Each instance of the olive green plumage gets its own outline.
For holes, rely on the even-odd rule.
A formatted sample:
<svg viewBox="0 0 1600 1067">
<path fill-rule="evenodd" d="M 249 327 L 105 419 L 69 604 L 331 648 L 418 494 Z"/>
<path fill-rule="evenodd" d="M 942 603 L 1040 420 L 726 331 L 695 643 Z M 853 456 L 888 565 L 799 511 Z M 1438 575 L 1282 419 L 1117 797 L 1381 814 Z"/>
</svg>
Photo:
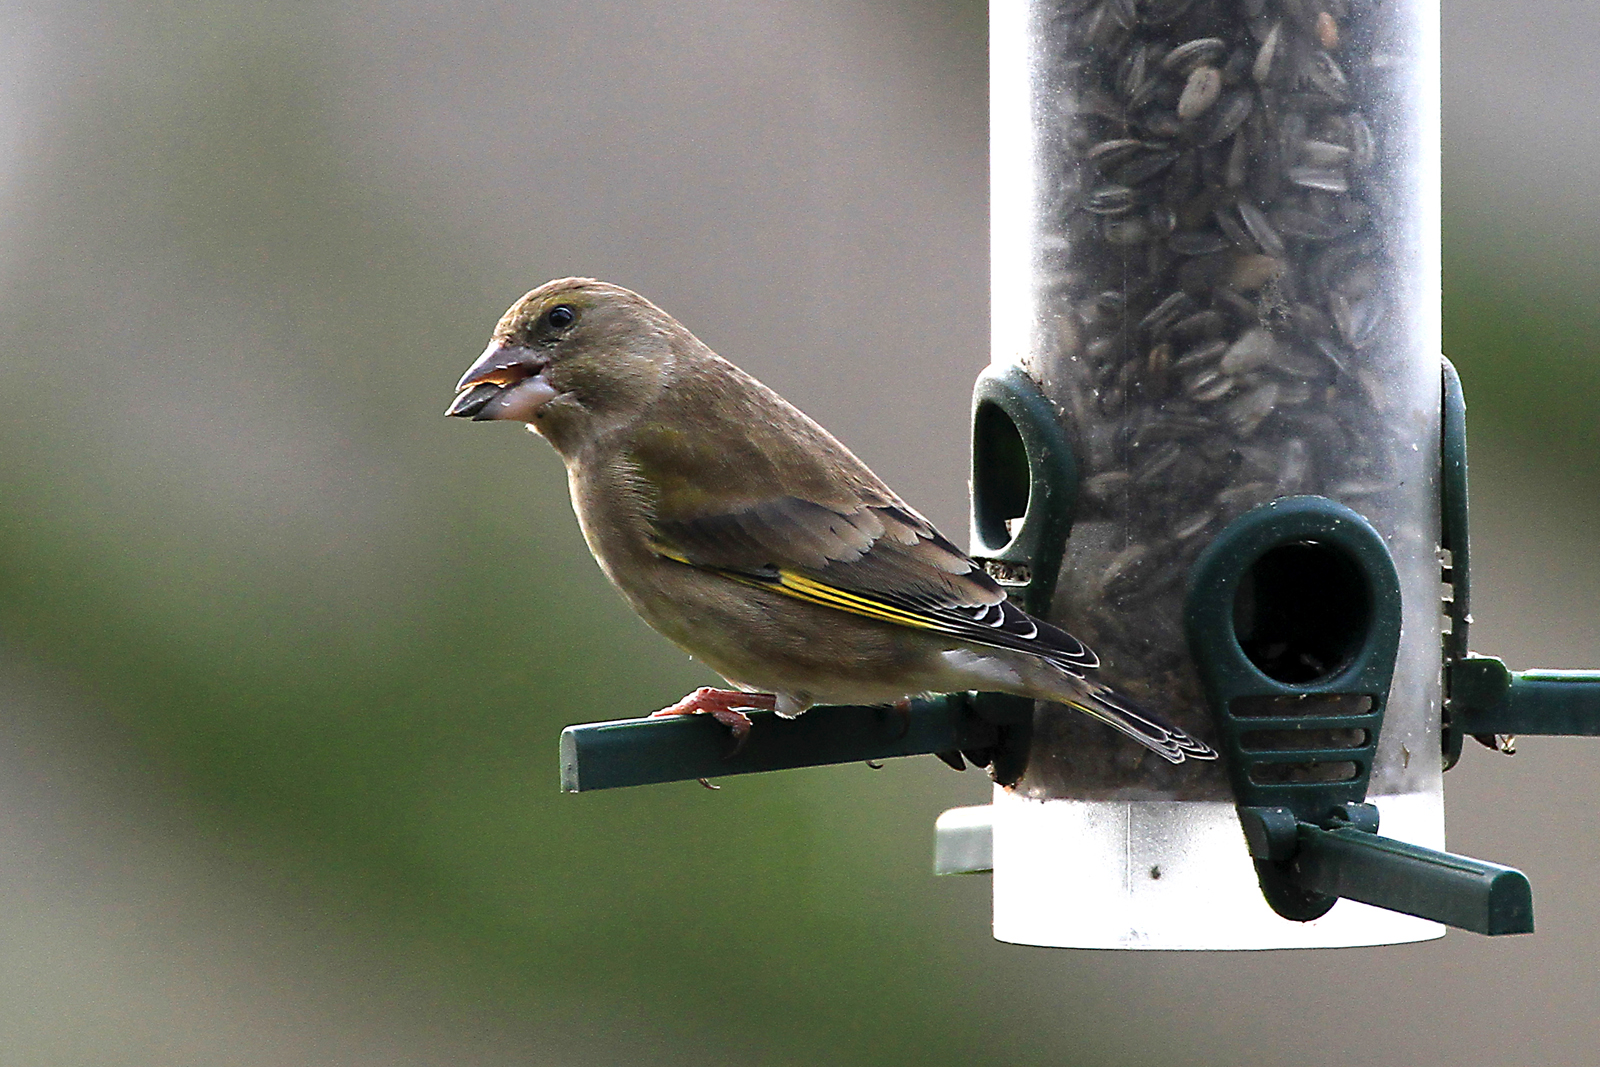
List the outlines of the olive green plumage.
<svg viewBox="0 0 1600 1067">
<path fill-rule="evenodd" d="M 630 290 L 590 279 L 553 280 L 527 294 L 502 316 L 483 355 L 462 378 L 450 415 L 526 422 L 554 446 L 567 465 L 573 506 L 590 549 L 606 574 L 647 623 L 742 689 L 775 694 L 778 713 L 794 716 L 813 703 L 887 703 L 915 694 L 975 689 L 1007 692 L 1067 703 L 1107 722 L 1171 761 L 1215 757 L 1209 748 L 1126 702 L 1092 679 L 1098 659 L 1074 637 L 1015 608 L 983 570 L 900 499 L 837 439 L 766 386 L 715 354 L 668 314 Z"/>
</svg>

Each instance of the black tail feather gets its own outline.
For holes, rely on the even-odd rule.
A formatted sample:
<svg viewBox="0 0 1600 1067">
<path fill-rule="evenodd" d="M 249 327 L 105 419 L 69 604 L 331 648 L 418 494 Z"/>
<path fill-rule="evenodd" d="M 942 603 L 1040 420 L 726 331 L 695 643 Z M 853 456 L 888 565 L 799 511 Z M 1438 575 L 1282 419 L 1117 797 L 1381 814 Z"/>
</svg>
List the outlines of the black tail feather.
<svg viewBox="0 0 1600 1067">
<path fill-rule="evenodd" d="M 1095 686 L 1085 681 L 1082 694 L 1064 702 L 1103 722 L 1140 743 L 1173 764 L 1181 763 L 1187 760 L 1216 760 L 1219 754 L 1206 744 L 1139 707 L 1106 686 Z"/>
</svg>

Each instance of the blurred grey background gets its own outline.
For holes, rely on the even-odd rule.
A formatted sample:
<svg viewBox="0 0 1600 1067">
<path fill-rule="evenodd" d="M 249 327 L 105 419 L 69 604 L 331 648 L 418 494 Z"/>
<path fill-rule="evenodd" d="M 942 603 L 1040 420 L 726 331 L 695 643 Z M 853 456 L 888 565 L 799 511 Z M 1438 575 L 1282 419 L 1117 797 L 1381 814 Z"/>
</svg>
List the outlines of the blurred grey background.
<svg viewBox="0 0 1600 1067">
<path fill-rule="evenodd" d="M 931 820 L 945 807 L 984 799 L 986 782 L 925 759 L 732 780 L 716 795 L 690 785 L 564 798 L 555 792 L 555 737 L 561 724 L 643 712 L 708 679 L 630 616 L 583 552 L 553 454 L 520 432 L 441 419 L 452 385 L 505 305 L 548 276 L 592 273 L 641 290 L 830 427 L 948 532 L 964 530 L 966 404 L 987 343 L 985 9 L 975 2 L 229 4 L 64 2 L 0 5 L 0 817 L 0 1064 L 424 1064 L 1498 1063 L 1591 1064 L 1600 1034 L 1600 930 L 1593 921 L 1600 744 L 1534 738 L 1511 760 L 1473 749 L 1447 780 L 1452 848 L 1525 868 L 1538 894 L 1538 934 L 1317 953 L 1127 955 L 1014 948 L 989 940 L 987 880 L 930 877 Z M 1467 0 L 1445 10 L 1447 346 L 1466 377 L 1473 431 L 1476 646 L 1522 666 L 1600 666 L 1595 283 L 1598 23 L 1574 0 L 1515 6 Z"/>
</svg>

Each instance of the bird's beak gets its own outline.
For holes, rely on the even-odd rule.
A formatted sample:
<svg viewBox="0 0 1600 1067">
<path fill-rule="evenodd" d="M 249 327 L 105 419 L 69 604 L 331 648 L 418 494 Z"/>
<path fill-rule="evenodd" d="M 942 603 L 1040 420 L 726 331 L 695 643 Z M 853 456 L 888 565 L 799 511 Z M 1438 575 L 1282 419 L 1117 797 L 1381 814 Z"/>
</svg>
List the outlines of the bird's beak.
<svg viewBox="0 0 1600 1067">
<path fill-rule="evenodd" d="M 449 417 L 471 417 L 475 421 L 504 420 L 530 421 L 537 417 L 541 409 L 559 394 L 542 374 L 547 362 L 543 354 L 527 347 L 503 345 L 492 342 L 462 377 L 456 387 L 457 396 L 444 413 Z"/>
</svg>

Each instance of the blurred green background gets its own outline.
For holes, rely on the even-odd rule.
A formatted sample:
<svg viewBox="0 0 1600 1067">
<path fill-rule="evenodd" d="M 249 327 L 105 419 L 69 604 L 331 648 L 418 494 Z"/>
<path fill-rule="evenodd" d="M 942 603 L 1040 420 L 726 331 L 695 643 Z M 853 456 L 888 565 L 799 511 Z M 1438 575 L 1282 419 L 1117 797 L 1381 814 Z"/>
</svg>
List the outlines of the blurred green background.
<svg viewBox="0 0 1600 1067">
<path fill-rule="evenodd" d="M 1474 751 L 1447 780 L 1453 847 L 1527 869 L 1538 893 L 1540 934 L 1497 943 L 1458 934 L 1425 946 L 1315 953 L 1123 955 L 1014 948 L 988 938 L 988 881 L 930 877 L 932 820 L 945 807 L 984 800 L 987 781 L 926 759 L 734 779 L 718 794 L 690 784 L 572 797 L 555 791 L 555 737 L 563 724 L 641 713 L 710 679 L 631 617 L 583 550 L 554 454 L 521 432 L 443 420 L 451 387 L 506 304 L 551 275 L 591 273 L 641 290 L 830 427 L 948 532 L 963 532 L 966 398 L 987 346 L 985 10 L 973 2 L 646 3 L 624 5 L 89 3 L 0 5 L 0 492 L 0 1064 L 753 1064 L 1593 1062 L 1600 943 L 1587 902 L 1600 859 L 1588 814 L 1600 801 L 1600 746 L 1535 739 L 1512 761 Z M 1600 666 L 1595 519 L 1600 480 L 1594 265 L 1592 70 L 1577 70 L 1596 33 L 1574 2 L 1511 26 L 1484 0 L 1446 10 L 1446 333 L 1472 402 L 1478 647 L 1522 665 Z"/>
</svg>

